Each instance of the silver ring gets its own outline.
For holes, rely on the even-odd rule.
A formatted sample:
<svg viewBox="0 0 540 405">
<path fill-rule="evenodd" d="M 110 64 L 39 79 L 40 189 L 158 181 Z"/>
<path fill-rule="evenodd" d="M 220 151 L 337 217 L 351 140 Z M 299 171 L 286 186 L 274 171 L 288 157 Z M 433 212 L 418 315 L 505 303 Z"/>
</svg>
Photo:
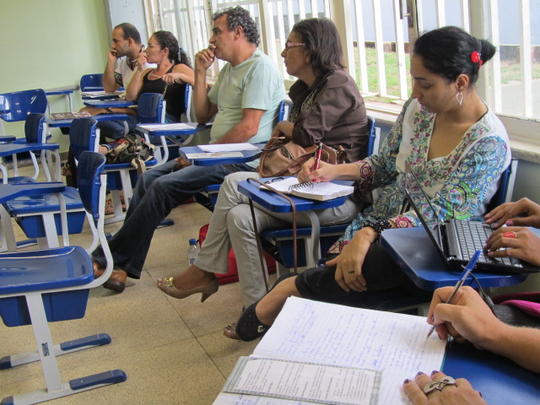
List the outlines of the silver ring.
<svg viewBox="0 0 540 405">
<path fill-rule="evenodd" d="M 431 393 L 436 390 L 440 391 L 449 385 L 457 386 L 456 382 L 454 378 L 449 376 L 446 376 L 442 378 L 437 380 L 434 380 L 426 384 L 422 389 L 425 395 L 429 395 Z"/>
</svg>

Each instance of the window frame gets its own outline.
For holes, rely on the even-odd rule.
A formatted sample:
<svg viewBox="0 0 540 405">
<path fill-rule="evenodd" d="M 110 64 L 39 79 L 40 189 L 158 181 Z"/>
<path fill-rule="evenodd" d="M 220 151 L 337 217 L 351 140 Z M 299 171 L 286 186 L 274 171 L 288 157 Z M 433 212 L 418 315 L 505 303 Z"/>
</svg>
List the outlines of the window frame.
<svg viewBox="0 0 540 405">
<path fill-rule="evenodd" d="M 540 137 L 533 135 L 540 132 L 540 120 L 520 117 L 514 117 L 503 114 L 497 114 L 505 126 L 510 136 L 512 148 L 518 155 L 527 160 L 534 160 L 540 162 Z M 258 7 L 261 42 L 260 47 L 266 54 L 272 54 L 279 60 L 279 50 L 275 49 L 276 40 L 269 41 L 269 35 L 275 35 L 276 30 L 272 24 L 266 24 L 270 7 L 268 0 L 208 0 L 203 2 L 207 18 L 208 32 L 210 32 L 212 23 L 211 16 L 216 11 L 218 6 L 254 5 Z M 341 37 L 344 51 L 345 63 L 350 73 L 354 68 L 354 57 L 352 23 L 350 19 L 354 18 L 349 11 L 354 5 L 354 0 L 328 0 L 328 6 L 318 12 L 324 11 L 335 22 Z M 478 37 L 491 39 L 496 34 L 494 30 L 489 30 L 489 18 L 496 18 L 496 15 L 490 15 L 486 18 L 486 12 L 492 0 L 469 2 L 470 19 L 467 24 L 470 28 L 471 34 Z M 499 97 L 489 85 L 499 69 L 495 69 L 498 58 L 487 64 L 477 84 L 478 92 L 488 105 L 494 106 Z M 368 113 L 388 123 L 392 123 L 399 113 L 401 107 L 394 104 L 383 106 L 378 103 L 373 103 L 366 99 L 366 106 Z M 162 23 L 162 12 L 160 8 L 161 0 L 144 0 L 145 12 L 149 30 L 161 29 Z M 417 6 L 417 0 L 398 0 L 394 0 L 395 11 L 405 12 Z M 295 80 L 285 77 L 285 84 L 288 89 Z M 211 79 L 217 77 L 217 67 L 209 72 Z M 299 0 L 313 4 L 316 0 Z M 412 15 L 413 25 L 417 23 L 415 15 Z M 414 34 L 409 25 L 409 37 Z"/>
</svg>

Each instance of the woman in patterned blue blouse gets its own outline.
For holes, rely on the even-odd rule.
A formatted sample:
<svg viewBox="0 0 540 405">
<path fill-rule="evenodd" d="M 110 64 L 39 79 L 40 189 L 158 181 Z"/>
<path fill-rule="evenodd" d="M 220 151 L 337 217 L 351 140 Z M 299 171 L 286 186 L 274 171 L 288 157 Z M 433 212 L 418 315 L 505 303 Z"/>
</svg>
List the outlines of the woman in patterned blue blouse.
<svg viewBox="0 0 540 405">
<path fill-rule="evenodd" d="M 229 337 L 251 340 L 261 335 L 273 321 L 290 295 L 354 306 L 371 306 L 378 291 L 390 291 L 396 289 L 401 292 L 415 288 L 377 242 L 381 231 L 388 228 L 420 226 L 418 218 L 405 202 L 404 187 L 404 174 L 412 170 L 430 198 L 440 220 L 466 218 L 483 214 L 487 204 L 497 189 L 499 177 L 510 162 L 511 154 L 506 131 L 501 122 L 478 95 L 474 85 L 482 65 L 493 57 L 495 46 L 484 40 L 480 40 L 455 27 L 446 27 L 423 34 L 415 43 L 411 61 L 411 73 L 413 80 L 412 98 L 404 105 L 401 113 L 377 154 L 355 163 L 339 165 L 322 164 L 318 170 L 312 170 L 312 162 L 307 162 L 302 172 L 303 180 L 322 181 L 337 179 L 355 179 L 359 193 L 378 189 L 378 197 L 373 205 L 360 212 L 330 252 L 338 255 L 326 262 L 326 267 L 309 270 L 297 276 L 284 279 L 260 301 L 245 310 L 236 326 L 229 327 L 224 334 Z M 425 216 L 433 216 L 426 206 L 420 206 Z"/>
</svg>

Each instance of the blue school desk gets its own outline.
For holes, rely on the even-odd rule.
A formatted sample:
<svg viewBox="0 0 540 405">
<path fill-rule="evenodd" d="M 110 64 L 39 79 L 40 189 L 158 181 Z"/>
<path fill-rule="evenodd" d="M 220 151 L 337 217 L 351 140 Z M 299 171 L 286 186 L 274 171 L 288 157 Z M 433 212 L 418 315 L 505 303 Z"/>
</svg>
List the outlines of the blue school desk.
<svg viewBox="0 0 540 405">
<path fill-rule="evenodd" d="M 339 197 L 331 200 L 323 201 L 316 201 L 293 196 L 290 196 L 295 203 L 297 214 L 302 215 L 308 218 L 311 224 L 311 237 L 306 240 L 306 265 L 308 268 L 316 266 L 321 257 L 319 238 L 320 238 L 320 224 L 318 216 L 314 211 L 335 207 L 342 205 L 348 197 Z M 292 212 L 289 202 L 277 194 L 267 190 L 260 189 L 258 184 L 246 181 L 239 182 L 238 190 L 256 203 L 262 209 L 270 214 L 275 213 L 288 213 Z M 270 179 L 261 179 L 262 182 Z"/>
</svg>

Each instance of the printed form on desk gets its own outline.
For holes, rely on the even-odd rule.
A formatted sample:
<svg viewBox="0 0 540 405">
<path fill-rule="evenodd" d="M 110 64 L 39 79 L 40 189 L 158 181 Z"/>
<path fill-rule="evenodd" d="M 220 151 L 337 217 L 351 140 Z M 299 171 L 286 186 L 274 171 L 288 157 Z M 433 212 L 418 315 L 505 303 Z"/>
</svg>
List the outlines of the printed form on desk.
<svg viewBox="0 0 540 405">
<path fill-rule="evenodd" d="M 408 404 L 401 389 L 403 379 L 414 377 L 418 371 L 430 372 L 441 368 L 444 356 L 446 342 L 439 340 L 435 334 L 426 340 L 426 336 L 430 329 L 425 317 L 355 308 L 291 297 L 287 301 L 274 324 L 262 339 L 250 357 L 301 363 L 309 363 L 370 371 L 377 371 L 381 373 L 380 388 L 376 386 L 378 397 L 375 403 L 379 405 L 396 404 Z M 238 404 L 247 405 L 258 404 L 295 404 L 332 403 L 310 400 L 280 400 L 258 396 L 222 392 L 213 405 Z M 262 374 L 258 377 L 263 379 L 267 376 Z M 291 377 L 290 380 L 301 381 Z"/>
</svg>

